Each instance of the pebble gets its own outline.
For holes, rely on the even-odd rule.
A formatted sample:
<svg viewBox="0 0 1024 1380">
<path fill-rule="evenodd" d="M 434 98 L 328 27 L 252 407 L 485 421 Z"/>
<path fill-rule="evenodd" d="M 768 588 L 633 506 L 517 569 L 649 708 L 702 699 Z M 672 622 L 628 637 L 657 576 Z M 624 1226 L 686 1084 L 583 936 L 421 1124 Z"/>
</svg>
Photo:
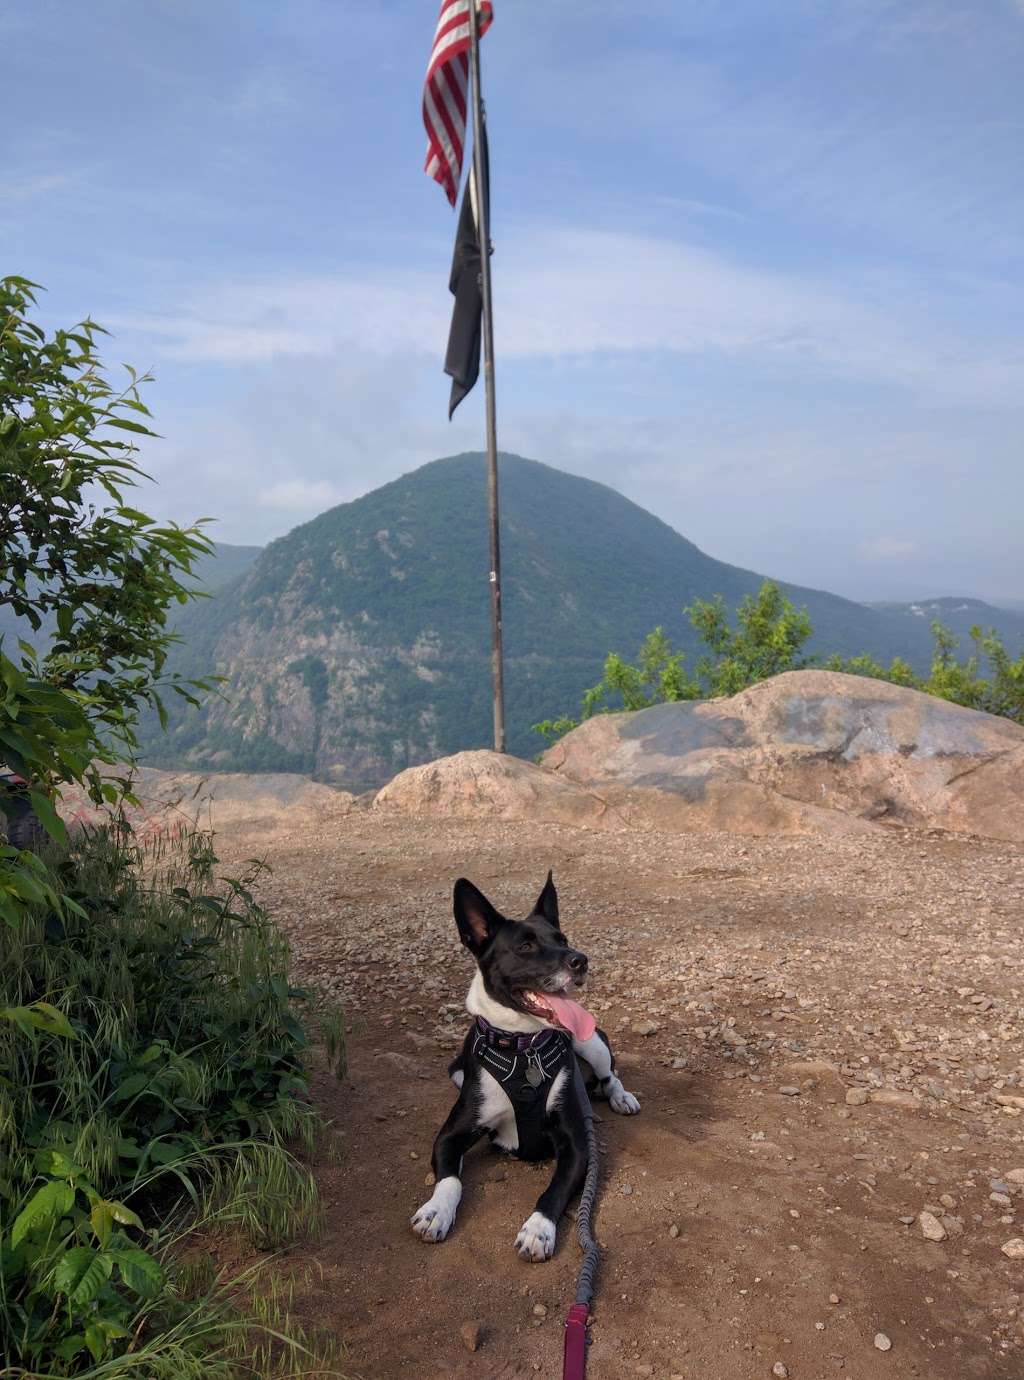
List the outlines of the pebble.
<svg viewBox="0 0 1024 1380">
<path fill-rule="evenodd" d="M 772 1366 L 772 1375 L 780 1380 L 786 1380 L 789 1375 L 789 1371 L 786 1365 L 779 1360 Z"/>
<path fill-rule="evenodd" d="M 632 1195 L 634 1190 L 631 1184 L 625 1183 L 627 1184 L 623 1184 L 620 1191 L 622 1195 L 627 1196 Z"/>
<path fill-rule="evenodd" d="M 546 1318 L 548 1311 L 547 1307 L 542 1303 L 536 1303 L 533 1307 L 532 1312 L 534 1316 L 541 1319 Z"/>
<path fill-rule="evenodd" d="M 1014 1238 L 1004 1243 L 1001 1247 L 1001 1251 L 1007 1258 L 1017 1260 L 1024 1260 L 1024 1238 Z"/>
<path fill-rule="evenodd" d="M 654 1367 L 645 1363 L 640 1363 L 635 1366 L 634 1373 L 639 1376 L 649 1377 L 654 1375 Z"/>
<path fill-rule="evenodd" d="M 1018 1168 L 1008 1172 L 1005 1177 L 1009 1183 L 1019 1186 L 1024 1186 L 1024 1168 Z"/>
<path fill-rule="evenodd" d="M 680 1229 L 678 1225 L 673 1223 L 669 1229 L 669 1237 L 676 1240 L 680 1234 Z"/>
<path fill-rule="evenodd" d="M 890 1350 L 892 1346 L 891 1340 L 885 1333 L 879 1332 L 874 1335 L 874 1344 L 875 1348 L 881 1351 L 886 1352 Z"/>
<path fill-rule="evenodd" d="M 934 1214 L 924 1209 L 919 1215 L 918 1220 L 925 1239 L 937 1242 L 945 1240 L 947 1235 L 946 1231 L 942 1224 Z"/>
<path fill-rule="evenodd" d="M 870 1093 L 870 1101 L 874 1104 L 908 1110 L 919 1110 L 922 1106 L 922 1099 L 915 1094 L 891 1089 L 881 1089 Z"/>
<path fill-rule="evenodd" d="M 834 1292 L 829 1294 L 828 1300 L 830 1304 L 837 1305 L 840 1301 L 840 1297 Z"/>
<path fill-rule="evenodd" d="M 1007 1209 L 1012 1207 L 1012 1199 L 1009 1194 L 1000 1192 L 991 1192 L 988 1199 L 995 1205 L 1002 1208 Z"/>
<path fill-rule="evenodd" d="M 652 1021 L 641 1021 L 632 1026 L 634 1033 L 643 1036 L 650 1036 L 656 1033 L 660 1030 L 660 1025 Z"/>
<path fill-rule="evenodd" d="M 414 1161 L 418 1160 L 420 1155 L 415 1151 L 409 1151 L 409 1158 Z"/>
<path fill-rule="evenodd" d="M 786 1096 L 799 1096 L 801 1091 L 799 1087 L 792 1085 L 784 1085 L 779 1088 L 779 1094 Z"/>
<path fill-rule="evenodd" d="M 845 1100 L 848 1105 L 855 1106 L 859 1106 L 867 1104 L 869 1100 L 869 1093 L 867 1089 L 856 1087 L 847 1089 L 845 1096 Z"/>
<path fill-rule="evenodd" d="M 462 1340 L 468 1351 L 476 1352 L 480 1344 L 481 1332 L 481 1326 L 479 1322 L 467 1321 L 461 1325 L 460 1332 Z"/>
</svg>

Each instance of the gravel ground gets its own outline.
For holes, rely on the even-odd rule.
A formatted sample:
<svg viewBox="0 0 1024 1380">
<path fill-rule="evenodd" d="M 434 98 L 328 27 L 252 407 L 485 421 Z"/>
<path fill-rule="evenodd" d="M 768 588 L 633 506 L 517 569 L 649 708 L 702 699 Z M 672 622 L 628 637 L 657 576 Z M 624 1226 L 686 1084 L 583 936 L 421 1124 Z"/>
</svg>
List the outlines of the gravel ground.
<svg viewBox="0 0 1024 1380">
<path fill-rule="evenodd" d="M 625 1084 L 643 1100 L 642 1117 L 621 1120 L 599 1103 L 605 1164 L 597 1228 L 604 1250 L 588 1371 L 591 1380 L 636 1376 L 745 1380 L 749 1377 L 1012 1377 L 1024 1367 L 1024 1206 L 1024 977 L 1020 968 L 1024 848 L 966 838 L 891 830 L 847 838 L 612 833 L 491 821 L 445 825 L 359 813 L 300 817 L 258 834 L 238 825 L 218 839 L 225 865 L 256 854 L 273 864 L 261 894 L 290 932 L 300 977 L 342 1001 L 350 1021 L 351 1074 L 342 1086 L 320 1077 L 317 1094 L 334 1122 L 337 1153 L 318 1167 L 329 1216 L 324 1238 L 302 1249 L 301 1308 L 347 1341 L 350 1374 L 380 1380 L 561 1375 L 561 1326 L 580 1259 L 567 1218 L 553 1262 L 531 1267 L 514 1255 L 511 1242 L 550 1171 L 475 1151 L 466 1159 L 466 1197 L 450 1240 L 432 1247 L 412 1236 L 407 1218 L 430 1193 L 425 1185 L 433 1136 L 453 1097 L 443 1071 L 467 1024 L 461 1003 L 472 971 L 451 919 L 451 882 L 467 874 L 507 913 L 524 914 L 553 866 L 566 933 L 592 959 L 588 1004 L 613 1039 Z"/>
</svg>

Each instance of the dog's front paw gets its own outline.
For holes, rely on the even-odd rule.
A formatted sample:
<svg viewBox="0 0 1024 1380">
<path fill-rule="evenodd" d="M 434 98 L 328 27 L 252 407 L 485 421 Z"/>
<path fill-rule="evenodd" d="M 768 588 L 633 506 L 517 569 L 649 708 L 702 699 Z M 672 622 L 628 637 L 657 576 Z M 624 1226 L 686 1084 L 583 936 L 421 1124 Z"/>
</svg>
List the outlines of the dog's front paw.
<svg viewBox="0 0 1024 1380">
<path fill-rule="evenodd" d="M 536 1210 L 524 1223 L 515 1241 L 515 1248 L 522 1258 L 535 1262 L 547 1261 L 553 1254 L 556 1236 L 555 1223 Z"/>
<path fill-rule="evenodd" d="M 461 1197 L 461 1183 L 456 1177 L 441 1180 L 436 1186 L 433 1196 L 420 1207 L 411 1219 L 412 1230 L 427 1242 L 438 1243 L 445 1239 L 455 1220 L 457 1208 Z"/>
<path fill-rule="evenodd" d="M 614 1112 L 624 1115 L 635 1115 L 641 1110 L 639 1100 L 624 1088 L 618 1078 L 612 1077 L 606 1090 L 609 1104 Z"/>
</svg>

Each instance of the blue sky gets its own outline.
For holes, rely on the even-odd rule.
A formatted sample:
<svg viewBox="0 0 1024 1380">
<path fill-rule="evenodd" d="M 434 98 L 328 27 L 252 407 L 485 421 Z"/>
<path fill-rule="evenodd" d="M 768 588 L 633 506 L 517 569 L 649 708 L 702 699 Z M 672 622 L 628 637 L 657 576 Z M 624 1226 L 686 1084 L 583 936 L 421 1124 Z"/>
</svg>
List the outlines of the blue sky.
<svg viewBox="0 0 1024 1380">
<path fill-rule="evenodd" d="M 496 20 L 483 45 L 492 147 L 500 444 L 616 486 L 719 558 L 856 597 L 1024 596 L 1024 0 L 495 0 Z M 222 540 L 257 543 L 432 458 L 482 444 L 481 388 L 446 422 L 447 382 L 440 373 L 450 305 L 446 285 L 455 220 L 440 189 L 422 174 L 421 86 L 437 0 L 144 0 L 13 0 L 0 15 L 6 114 L 0 131 L 2 268 L 44 283 L 46 322 L 67 324 L 88 313 L 115 332 L 107 356 L 153 370 L 149 400 L 162 438 L 144 457 L 159 487 L 144 494 L 151 511 L 181 519 L 212 514 Z"/>
</svg>

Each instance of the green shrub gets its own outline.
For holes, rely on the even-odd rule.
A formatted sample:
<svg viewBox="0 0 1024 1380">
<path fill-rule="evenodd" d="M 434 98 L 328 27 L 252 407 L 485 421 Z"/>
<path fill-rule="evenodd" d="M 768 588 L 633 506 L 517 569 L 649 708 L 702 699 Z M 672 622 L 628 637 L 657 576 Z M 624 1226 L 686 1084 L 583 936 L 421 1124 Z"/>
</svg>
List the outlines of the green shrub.
<svg viewBox="0 0 1024 1380">
<path fill-rule="evenodd" d="M 707 649 L 691 676 L 685 670 L 685 655 L 673 651 L 661 627 L 648 634 L 634 665 L 612 652 L 606 659 L 603 679 L 583 695 L 579 720 L 568 715 L 536 723 L 533 730 L 552 743 L 596 713 L 647 708 L 656 703 L 727 696 L 780 673 L 817 664 L 815 658 L 804 658 L 801 651 L 813 632 L 806 610 L 797 610 L 772 581 L 765 581 L 756 597 L 746 595 L 737 609 L 735 628 L 730 625 L 723 597 L 697 601 L 685 610 Z M 918 676 L 906 661 L 896 657 L 887 668 L 867 654 L 849 658 L 833 655 L 822 663 L 826 669 L 882 679 L 1024 724 L 1024 652 L 1014 661 L 995 630 L 970 629 L 973 651 L 964 661 L 957 658 L 958 640 L 937 620 L 931 624 L 936 647 L 928 677 Z"/>
<path fill-rule="evenodd" d="M 185 833 L 142 850 L 123 834 L 103 830 L 45 859 L 55 887 L 75 899 L 74 910 L 34 905 L 17 928 L 0 931 L 0 1358 L 18 1374 L 186 1374 L 191 1355 L 197 1374 L 245 1375 L 244 1323 L 215 1289 L 197 1303 L 184 1303 L 176 1278 L 181 1223 L 233 1224 L 261 1249 L 274 1249 L 318 1225 L 315 1184 L 289 1144 L 311 1146 L 317 1121 L 307 1098 L 307 1034 L 292 1008 L 303 995 L 289 985 L 287 943 L 251 894 L 252 876 L 214 881 L 215 860 L 208 837 Z M 150 1351 L 164 1361 L 139 1362 Z"/>
<path fill-rule="evenodd" d="M 672 649 L 661 626 L 646 637 L 634 666 L 614 652 L 606 657 L 603 679 L 583 695 L 579 721 L 566 715 L 534 725 L 534 730 L 552 742 L 596 713 L 642 709 L 657 703 L 730 695 L 760 680 L 809 664 L 799 653 L 813 632 L 806 611 L 798 610 L 773 582 L 765 580 L 756 596 L 745 596 L 738 607 L 735 628 L 730 626 L 724 600 L 720 594 L 710 601 L 698 600 L 684 610 L 707 648 L 691 676 L 685 669 L 685 655 Z"/>
</svg>

